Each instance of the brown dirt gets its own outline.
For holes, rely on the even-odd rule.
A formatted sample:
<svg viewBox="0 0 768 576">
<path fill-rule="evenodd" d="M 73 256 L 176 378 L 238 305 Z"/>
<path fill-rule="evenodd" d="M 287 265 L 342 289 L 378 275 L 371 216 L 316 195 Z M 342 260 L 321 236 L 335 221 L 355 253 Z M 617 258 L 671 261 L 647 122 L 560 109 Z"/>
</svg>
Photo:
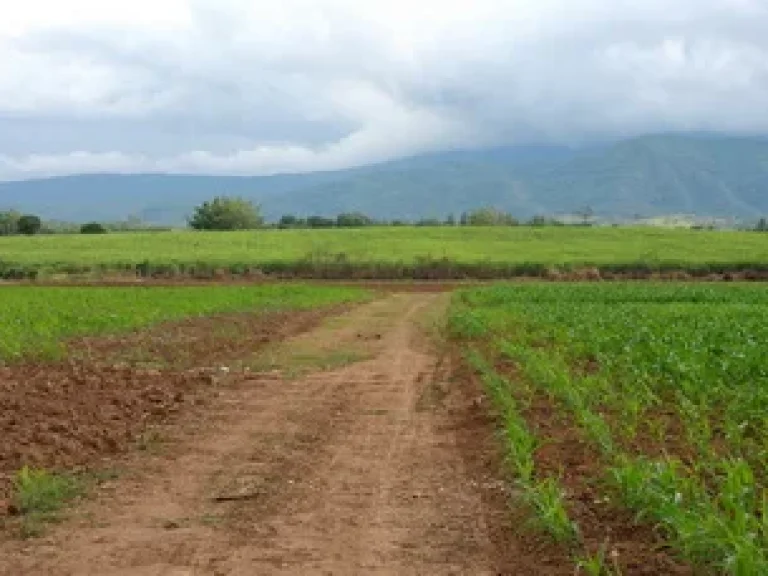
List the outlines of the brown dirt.
<svg viewBox="0 0 768 576">
<path fill-rule="evenodd" d="M 285 342 L 288 348 L 364 345 L 372 359 L 297 379 L 286 379 L 275 373 L 234 375 L 207 405 L 186 407 L 183 418 L 163 430 L 165 441 L 160 453 L 131 454 L 120 463 L 127 472 L 70 512 L 70 518 L 41 540 L 0 542 L 0 574 L 186 575 L 269 574 L 573 574 L 573 564 L 546 557 L 514 536 L 506 504 L 508 492 L 500 477 L 493 427 L 473 382 L 448 380 L 448 369 L 420 335 L 419 325 L 447 303 L 441 294 L 397 294 L 363 306 L 303 336 Z"/>
<path fill-rule="evenodd" d="M 56 469 L 70 469 L 96 463 L 99 458 L 125 451 L 149 425 L 163 423 L 180 413 L 186 406 L 204 402 L 215 392 L 216 384 L 228 374 L 221 371 L 223 363 L 317 325 L 324 316 L 339 310 L 333 307 L 327 310 L 259 315 L 235 314 L 170 323 L 149 330 L 98 339 L 82 339 L 71 343 L 69 360 L 60 362 L 30 362 L 0 367 L 0 500 L 8 497 L 11 474 L 25 464 Z"/>
</svg>

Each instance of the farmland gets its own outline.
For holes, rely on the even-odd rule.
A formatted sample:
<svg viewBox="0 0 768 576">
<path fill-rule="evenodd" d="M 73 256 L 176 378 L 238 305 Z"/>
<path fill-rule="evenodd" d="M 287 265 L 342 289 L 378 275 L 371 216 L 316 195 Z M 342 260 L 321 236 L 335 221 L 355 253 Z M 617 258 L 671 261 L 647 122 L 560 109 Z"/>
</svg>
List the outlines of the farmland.
<svg viewBox="0 0 768 576">
<path fill-rule="evenodd" d="M 768 529 L 766 525 L 768 374 L 764 348 L 768 338 L 768 294 L 762 287 L 741 285 L 574 285 L 501 286 L 457 293 L 450 317 L 451 332 L 488 391 L 502 427 L 508 466 L 538 528 L 573 551 L 574 561 L 597 570 L 595 574 L 631 572 L 644 563 L 663 574 L 677 569 L 659 562 L 654 552 L 665 542 L 686 562 L 730 575 L 768 574 Z M 652 532 L 622 530 L 620 524 L 629 521 L 657 529 Z M 632 512 L 634 519 L 618 521 L 624 509 Z"/>
<path fill-rule="evenodd" d="M 233 564 L 226 569 L 269 568 L 237 555 L 230 530 L 248 533 L 249 550 L 260 558 L 270 548 L 252 527 L 263 526 L 279 541 L 280 563 L 315 556 L 332 572 L 364 562 L 345 552 L 359 545 L 376 552 L 382 567 L 415 565 L 424 573 L 441 573 L 445 559 L 464 573 L 513 573 L 628 575 L 720 573 L 737 576 L 768 574 L 768 369 L 764 360 L 768 331 L 768 292 L 758 283 L 648 282 L 530 282 L 459 285 L 451 295 L 439 291 L 451 283 L 360 283 L 361 289 L 323 282 L 146 286 L 3 286 L 0 290 L 0 553 L 0 572 L 49 573 L 46 557 L 14 552 L 11 535 L 35 536 L 50 531 L 65 574 L 101 566 L 102 557 L 133 570 L 139 556 L 117 535 L 114 541 L 101 539 L 98 525 L 119 521 L 137 535 L 138 549 L 155 542 L 172 566 L 191 567 L 198 561 L 177 551 L 205 549 Z M 82 479 L 104 474 L 98 466 L 126 459 L 141 473 L 117 480 L 116 504 L 94 511 L 99 521 L 70 531 L 67 502 L 40 500 L 41 486 L 68 502 L 86 492 Z M 561 229 L 607 241 L 614 230 Z M 157 235 L 111 235 L 102 240 L 155 239 Z M 418 555 L 411 555 L 413 533 L 420 534 Z M 686 232 L 699 238 L 719 238 L 718 233 Z M 50 518 L 62 523 L 63 530 L 47 527 Z M 139 507 L 130 495 L 147 493 Z"/>
<path fill-rule="evenodd" d="M 303 310 L 358 300 L 365 297 L 365 291 L 354 289 L 292 285 L 247 287 L 227 286 L 205 287 L 102 288 L 52 287 L 4 287 L 0 296 L 0 362 L 35 354 L 53 356 L 60 352 L 62 340 L 78 336 L 120 332 L 187 317 L 232 312 L 266 313 L 280 311 Z"/>
<path fill-rule="evenodd" d="M 0 278 L 37 278 L 60 274 L 211 277 L 220 274 L 240 276 L 262 274 L 315 278 L 494 278 L 543 275 L 577 269 L 594 268 L 605 274 L 649 273 L 679 270 L 699 275 L 737 271 L 765 272 L 768 259 L 768 244 L 764 235 L 748 232 L 643 228 L 535 227 L 449 228 L 389 227 L 381 228 L 319 230 L 266 230 L 246 232 L 194 232 L 119 233 L 96 237 L 75 235 L 0 238 Z"/>
</svg>

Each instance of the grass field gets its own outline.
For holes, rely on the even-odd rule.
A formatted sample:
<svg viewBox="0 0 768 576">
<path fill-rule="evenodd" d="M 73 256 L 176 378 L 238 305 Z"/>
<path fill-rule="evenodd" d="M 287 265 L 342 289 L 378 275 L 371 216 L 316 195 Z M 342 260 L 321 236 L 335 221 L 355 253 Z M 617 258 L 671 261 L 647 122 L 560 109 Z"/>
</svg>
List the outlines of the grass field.
<svg viewBox="0 0 768 576">
<path fill-rule="evenodd" d="M 735 575 L 768 574 L 768 365 L 765 361 L 765 344 L 768 340 L 768 293 L 761 286 L 735 285 L 646 284 L 574 285 L 534 284 L 515 287 L 495 287 L 459 293 L 455 298 L 450 321 L 453 336 L 462 344 L 469 362 L 481 376 L 503 424 L 507 458 L 525 501 L 529 504 L 540 526 L 556 540 L 577 546 L 591 540 L 586 561 L 595 566 L 608 561 L 594 550 L 602 540 L 613 546 L 605 526 L 585 526 L 594 515 L 584 511 L 584 500 L 593 508 L 608 501 L 618 509 L 630 509 L 642 523 L 654 525 L 682 558 L 696 565 Z M 570 461 L 546 462 L 545 453 L 559 448 Z M 569 436 L 575 432 L 594 457 L 574 461 L 584 451 Z M 599 574 L 612 573 L 607 563 Z"/>
<path fill-rule="evenodd" d="M 40 287 L 4 287 L 0 296 L 0 362 L 31 354 L 55 355 L 59 352 L 62 340 L 75 336 L 118 332 L 124 330 L 149 326 L 161 322 L 185 317 L 244 311 L 259 312 L 301 310 L 364 299 L 368 292 L 352 288 L 291 285 L 244 287 L 231 286 L 170 288 L 164 287 L 143 288 L 139 287 L 112 288 Z"/>
<path fill-rule="evenodd" d="M 74 274 L 125 273 L 146 276 L 210 276 L 216 271 L 238 275 L 259 271 L 270 274 L 323 278 L 484 278 L 541 275 L 552 269 L 567 270 L 594 267 L 606 272 L 642 272 L 682 270 L 700 274 L 744 270 L 768 270 L 768 237 L 752 232 L 683 230 L 648 228 L 592 228 L 570 227 L 534 228 L 429 228 L 381 228 L 317 230 L 268 230 L 252 232 L 211 233 L 185 232 L 112 234 L 103 236 L 0 237 L 0 278 L 27 278 L 59 273 Z"/>
</svg>

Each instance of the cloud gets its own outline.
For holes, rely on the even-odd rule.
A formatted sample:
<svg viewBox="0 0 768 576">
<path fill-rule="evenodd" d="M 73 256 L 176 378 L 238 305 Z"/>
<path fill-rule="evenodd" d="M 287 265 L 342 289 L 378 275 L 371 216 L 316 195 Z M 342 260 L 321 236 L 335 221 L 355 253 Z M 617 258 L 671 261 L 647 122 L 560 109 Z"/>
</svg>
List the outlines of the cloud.
<svg viewBox="0 0 768 576">
<path fill-rule="evenodd" d="M 761 0 L 571 0 L 424 0 L 417 2 L 398 0 L 285 0 L 279 4 L 241 0 L 179 0 L 119 2 L 28 0 L 5 8 L 0 28 L 0 179 L 92 171 L 156 171 L 255 174 L 341 168 L 422 152 L 487 145 L 538 142 L 573 143 L 660 131 L 699 130 L 768 133 L 768 5 Z"/>
</svg>

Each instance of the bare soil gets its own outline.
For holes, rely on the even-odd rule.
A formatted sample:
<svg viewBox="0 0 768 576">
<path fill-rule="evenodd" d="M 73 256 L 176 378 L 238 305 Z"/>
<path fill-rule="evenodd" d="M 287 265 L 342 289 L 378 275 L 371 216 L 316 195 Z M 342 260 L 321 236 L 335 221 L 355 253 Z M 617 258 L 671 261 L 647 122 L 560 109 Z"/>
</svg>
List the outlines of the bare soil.
<svg viewBox="0 0 768 576">
<path fill-rule="evenodd" d="M 22 541 L 7 538 L 0 546 L 0 574 L 105 575 L 344 574 L 573 574 L 572 562 L 542 558 L 540 549 L 517 537 L 507 506 L 509 494 L 502 477 L 493 426 L 472 380 L 451 380 L 450 366 L 422 335 L 431 318 L 438 316 L 447 302 L 444 294 L 396 294 L 362 306 L 307 333 L 285 341 L 284 350 L 308 350 L 315 346 L 320 357 L 331 349 L 363 348 L 370 359 L 292 379 L 275 372 L 255 374 L 242 370 L 230 374 L 205 403 L 186 405 L 173 423 L 162 428 L 163 444 L 158 451 L 131 454 L 115 462 L 124 472 L 70 512 L 68 518 L 41 539 Z M 104 376 L 95 390 L 125 383 L 118 377 Z M 77 390 L 69 388 L 55 396 L 62 401 Z M 46 396 L 41 383 L 30 396 Z M 104 398 L 94 397 L 94 407 L 104 403 Z"/>
<path fill-rule="evenodd" d="M 102 457 L 119 454 L 132 447 L 149 426 L 170 422 L 187 407 L 204 403 L 216 394 L 216 384 L 228 377 L 223 365 L 265 346 L 316 326 L 324 316 L 340 311 L 337 307 L 319 311 L 263 314 L 234 314 L 168 323 L 153 329 L 94 339 L 81 339 L 70 343 L 67 360 L 58 362 L 32 361 L 0 367 L 0 501 L 8 498 L 11 474 L 23 465 L 68 470 L 95 464 Z"/>
</svg>

